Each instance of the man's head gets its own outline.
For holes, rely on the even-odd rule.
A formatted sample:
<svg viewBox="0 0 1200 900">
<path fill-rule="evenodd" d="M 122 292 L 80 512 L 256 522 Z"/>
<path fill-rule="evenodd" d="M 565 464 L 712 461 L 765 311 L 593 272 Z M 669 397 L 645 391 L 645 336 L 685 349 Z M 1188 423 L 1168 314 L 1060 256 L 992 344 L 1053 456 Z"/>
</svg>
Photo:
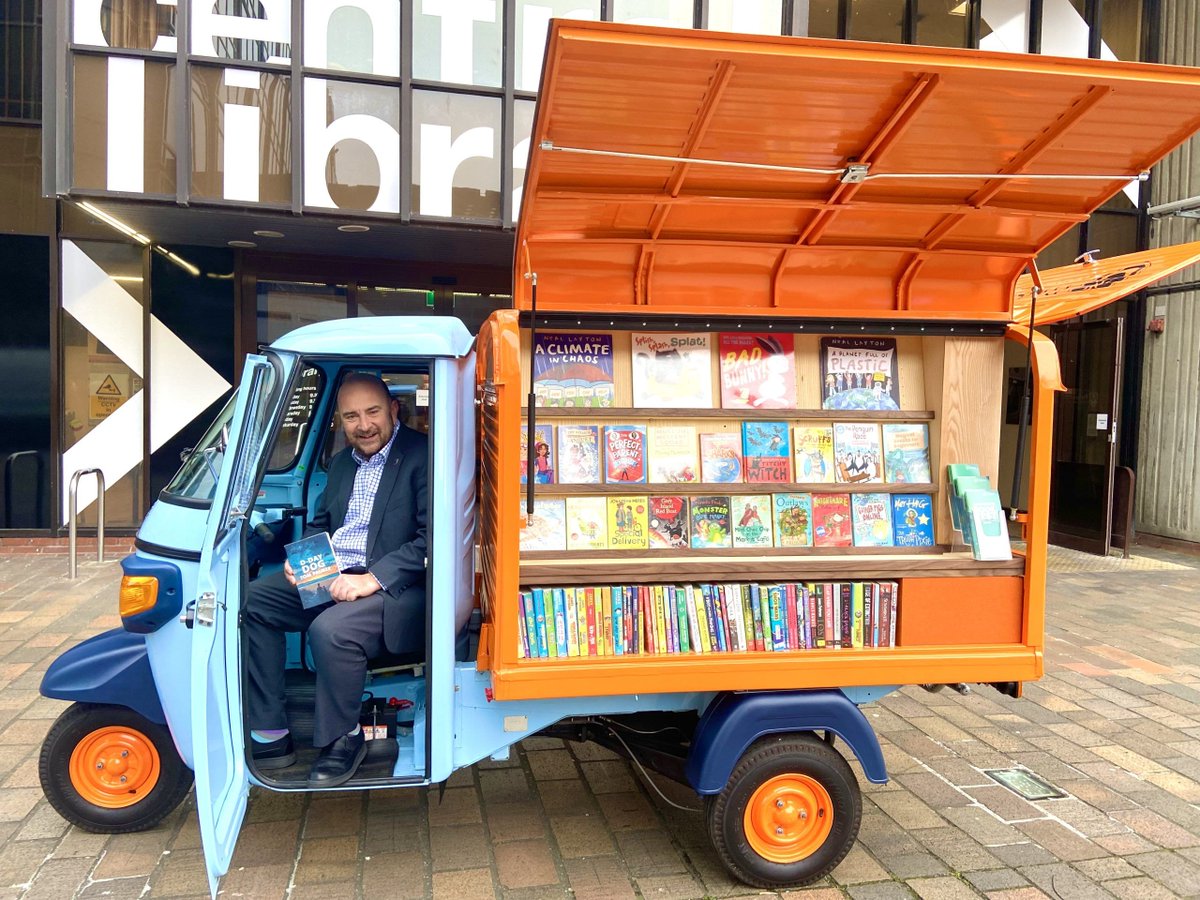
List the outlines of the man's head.
<svg viewBox="0 0 1200 900">
<path fill-rule="evenodd" d="M 380 451 L 388 442 L 395 428 L 399 410 L 399 402 L 391 398 L 386 385 L 379 377 L 368 373 L 354 372 L 345 377 L 338 392 L 337 411 L 348 442 L 363 456 L 369 457 Z"/>
</svg>

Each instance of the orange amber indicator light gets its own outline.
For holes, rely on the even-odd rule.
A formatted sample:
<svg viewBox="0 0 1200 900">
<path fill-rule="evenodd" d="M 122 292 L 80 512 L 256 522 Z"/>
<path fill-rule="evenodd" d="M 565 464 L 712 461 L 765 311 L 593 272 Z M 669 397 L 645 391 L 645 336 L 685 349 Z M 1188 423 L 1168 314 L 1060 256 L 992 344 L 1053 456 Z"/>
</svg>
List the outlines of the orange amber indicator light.
<svg viewBox="0 0 1200 900">
<path fill-rule="evenodd" d="M 156 577 L 150 576 L 126 576 L 122 578 L 119 596 L 119 612 L 122 617 L 129 617 L 146 611 L 152 608 L 156 603 L 158 587 L 158 581 Z"/>
</svg>

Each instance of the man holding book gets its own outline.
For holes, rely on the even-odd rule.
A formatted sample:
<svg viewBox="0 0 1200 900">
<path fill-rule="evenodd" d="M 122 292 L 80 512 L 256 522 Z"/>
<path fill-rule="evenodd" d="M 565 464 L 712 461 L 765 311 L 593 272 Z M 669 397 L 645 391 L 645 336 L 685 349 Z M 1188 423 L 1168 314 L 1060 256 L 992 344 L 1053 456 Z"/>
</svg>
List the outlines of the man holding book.
<svg viewBox="0 0 1200 900">
<path fill-rule="evenodd" d="M 307 631 L 317 675 L 313 744 L 322 749 L 308 776 L 309 787 L 335 787 L 350 779 L 367 752 L 358 717 L 368 660 L 384 653 L 411 653 L 424 647 L 428 450 L 427 436 L 398 422 L 399 405 L 378 376 L 355 372 L 344 377 L 337 396 L 337 415 L 349 445 L 331 459 L 327 486 L 304 536 L 329 533 L 341 573 L 326 583 L 330 600 L 305 607 L 290 563 L 281 571 L 250 584 L 243 621 L 247 644 L 246 708 L 252 735 L 252 756 L 258 769 L 278 769 L 294 764 L 296 756 L 284 709 L 285 631 Z"/>
</svg>

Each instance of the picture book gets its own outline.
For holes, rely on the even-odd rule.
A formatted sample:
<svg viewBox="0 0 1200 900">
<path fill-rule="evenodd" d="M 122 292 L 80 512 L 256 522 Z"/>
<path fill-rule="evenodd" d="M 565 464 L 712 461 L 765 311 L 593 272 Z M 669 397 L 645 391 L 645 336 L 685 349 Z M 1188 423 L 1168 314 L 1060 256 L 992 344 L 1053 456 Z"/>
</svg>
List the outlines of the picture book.
<svg viewBox="0 0 1200 900">
<path fill-rule="evenodd" d="M 632 333 L 631 340 L 633 406 L 643 408 L 712 408 L 711 334 L 706 333 Z"/>
<path fill-rule="evenodd" d="M 893 483 L 927 484 L 932 481 L 930 461 L 928 424 L 922 423 L 883 423 L 882 428 L 882 437 L 885 481 Z"/>
<path fill-rule="evenodd" d="M 648 498 L 644 496 L 611 496 L 606 498 L 608 511 L 608 549 L 646 549 L 648 545 Z"/>
<path fill-rule="evenodd" d="M 817 547 L 848 547 L 853 545 L 852 539 L 853 535 L 851 516 L 850 495 L 843 493 L 813 493 L 812 498 L 813 545 Z"/>
<path fill-rule="evenodd" d="M 785 422 L 761 421 L 745 421 L 743 425 L 743 457 L 746 482 L 763 482 L 786 483 L 791 481 L 791 455 L 789 437 L 789 425 Z"/>
<path fill-rule="evenodd" d="M 653 496 L 649 498 L 648 519 L 648 535 L 650 547 L 685 549 L 689 546 L 689 512 L 687 498 L 682 496 Z"/>
<path fill-rule="evenodd" d="M 526 525 L 521 530 L 519 545 L 521 551 L 566 550 L 565 500 L 561 498 L 535 499 L 534 514 L 528 517 Z"/>
<path fill-rule="evenodd" d="M 702 432 L 699 436 L 701 481 L 707 483 L 740 483 L 743 479 L 742 450 L 742 436 L 734 432 Z"/>
<path fill-rule="evenodd" d="M 534 480 L 536 484 L 555 484 L 554 461 L 554 425 L 534 425 Z M 520 436 L 520 484 L 526 484 L 528 475 L 528 424 L 522 421 Z"/>
<path fill-rule="evenodd" d="M 883 471 L 881 463 L 880 425 L 873 423 L 834 423 L 833 428 L 836 480 L 840 483 L 883 483 Z M 564 426 L 560 426 L 560 433 Z"/>
<path fill-rule="evenodd" d="M 612 334 L 552 332 L 539 332 L 535 336 L 533 350 L 534 393 L 537 405 L 548 407 L 610 407 L 614 404 Z"/>
<path fill-rule="evenodd" d="M 671 425 L 650 425 L 648 429 L 648 443 L 649 481 L 656 483 L 689 483 L 699 481 L 699 472 L 695 426 Z"/>
<path fill-rule="evenodd" d="M 893 494 L 892 499 L 892 512 L 894 543 L 896 547 L 928 547 L 934 544 L 932 497 L 926 494 Z"/>
<path fill-rule="evenodd" d="M 899 393 L 897 371 L 897 343 L 895 338 L 856 338 L 831 336 L 821 338 L 820 360 L 823 394 L 822 407 L 827 409 L 850 410 L 866 409 L 875 410 L 899 410 Z"/>
<path fill-rule="evenodd" d="M 732 497 L 730 517 L 734 547 L 772 547 L 772 495 L 741 495 Z"/>
<path fill-rule="evenodd" d="M 566 497 L 566 550 L 594 550 L 607 548 L 607 509 L 606 498 L 602 496 Z"/>
<path fill-rule="evenodd" d="M 732 547 L 730 527 L 730 498 L 726 496 L 703 495 L 691 497 L 690 502 L 691 536 L 691 545 L 693 549 L 726 548 Z"/>
<path fill-rule="evenodd" d="M 890 495 L 885 493 L 863 493 L 851 495 L 853 531 L 853 544 L 857 547 L 891 546 L 893 542 L 892 529 L 892 515 Z"/>
<path fill-rule="evenodd" d="M 813 512 L 812 495 L 804 493 L 782 493 L 773 495 L 773 520 L 776 545 L 782 547 L 806 547 L 813 546 L 813 532 L 812 528 Z"/>
<path fill-rule="evenodd" d="M 340 574 L 340 566 L 328 532 L 322 532 L 285 545 L 287 560 L 292 569 L 302 605 L 306 609 L 328 603 L 333 599 L 329 592 L 330 582 Z"/>
<path fill-rule="evenodd" d="M 998 494 L 994 488 L 966 490 L 963 497 L 967 518 L 970 524 L 972 549 L 974 558 L 978 560 L 1006 560 L 1012 558 L 1009 536 L 1002 506 Z"/>
<path fill-rule="evenodd" d="M 601 482 L 601 461 L 599 445 L 599 430 L 597 425 L 563 425 L 558 426 L 558 482 L 564 484 L 589 484 Z"/>
<path fill-rule="evenodd" d="M 644 483 L 646 479 L 646 429 L 644 425 L 605 425 L 603 429 L 603 438 L 605 465 L 605 482 L 610 483 Z"/>
<path fill-rule="evenodd" d="M 796 425 L 793 434 L 794 460 L 794 481 L 805 483 L 833 483 L 835 479 L 833 436 L 832 427 L 827 425 Z"/>
<path fill-rule="evenodd" d="M 737 332 L 719 334 L 719 363 L 721 387 L 721 407 L 728 409 L 791 409 L 796 407 L 796 378 L 793 335 L 787 334 Z"/>
</svg>

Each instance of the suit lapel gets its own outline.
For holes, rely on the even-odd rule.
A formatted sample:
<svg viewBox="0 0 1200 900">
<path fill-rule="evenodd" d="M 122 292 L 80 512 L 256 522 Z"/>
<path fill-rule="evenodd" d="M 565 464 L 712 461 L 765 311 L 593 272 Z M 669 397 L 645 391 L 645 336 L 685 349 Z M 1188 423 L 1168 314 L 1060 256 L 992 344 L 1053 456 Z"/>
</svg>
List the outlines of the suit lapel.
<svg viewBox="0 0 1200 900">
<path fill-rule="evenodd" d="M 397 434 L 384 469 L 373 503 L 366 544 L 366 555 L 368 560 L 372 558 L 372 552 L 389 498 L 397 480 L 399 467 L 405 456 L 400 448 L 400 435 Z"/>
</svg>

